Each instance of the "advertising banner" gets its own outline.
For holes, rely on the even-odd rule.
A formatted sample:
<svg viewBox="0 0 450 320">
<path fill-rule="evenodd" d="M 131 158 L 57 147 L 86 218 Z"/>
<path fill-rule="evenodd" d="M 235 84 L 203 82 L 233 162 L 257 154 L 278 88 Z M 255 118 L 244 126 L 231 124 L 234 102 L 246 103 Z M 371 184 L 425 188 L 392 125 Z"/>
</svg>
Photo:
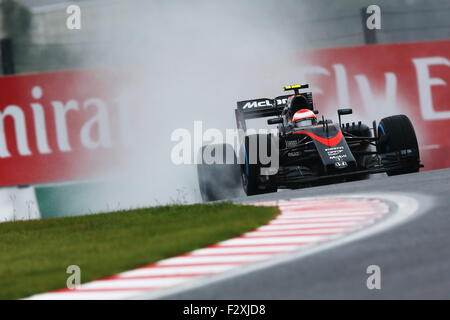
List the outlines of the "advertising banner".
<svg viewBox="0 0 450 320">
<path fill-rule="evenodd" d="M 0 77 L 0 186 L 15 185 L 23 185 L 77 179 L 92 178 L 106 170 L 110 164 L 109 160 L 113 152 L 114 130 L 113 104 L 105 93 L 111 90 L 105 87 L 105 72 L 93 71 L 69 71 L 49 73 Z"/>
<path fill-rule="evenodd" d="M 372 120 L 379 120 L 384 117 L 397 114 L 405 114 L 411 119 L 415 127 L 423 162 L 426 170 L 450 167 L 450 41 L 434 41 L 427 42 L 377 45 L 319 50 L 302 54 L 302 61 L 307 61 L 308 66 L 301 69 L 300 79 L 307 79 L 313 89 L 316 108 L 330 118 L 336 119 L 335 110 L 339 108 L 353 108 L 354 116 L 345 117 L 344 121 L 355 121 L 361 119 L 370 124 Z"/>
<path fill-rule="evenodd" d="M 122 127 L 125 109 L 112 96 L 120 96 L 120 86 L 113 88 L 110 79 L 119 79 L 125 84 L 124 75 L 112 75 L 109 71 L 79 70 L 26 75 L 0 77 L 0 186 L 37 184 L 50 182 L 80 180 L 100 176 L 112 166 L 116 166 L 118 143 L 123 142 L 126 136 Z M 406 114 L 413 121 L 420 146 L 422 159 L 426 170 L 450 167 L 450 41 L 434 41 L 430 42 L 379 45 L 318 50 L 301 53 L 298 80 L 309 82 L 314 95 L 315 107 L 327 118 L 337 120 L 336 109 L 341 108 L 353 108 L 353 116 L 345 116 L 342 120 L 351 122 L 361 120 L 371 125 L 372 121 L 391 115 Z"/>
</svg>

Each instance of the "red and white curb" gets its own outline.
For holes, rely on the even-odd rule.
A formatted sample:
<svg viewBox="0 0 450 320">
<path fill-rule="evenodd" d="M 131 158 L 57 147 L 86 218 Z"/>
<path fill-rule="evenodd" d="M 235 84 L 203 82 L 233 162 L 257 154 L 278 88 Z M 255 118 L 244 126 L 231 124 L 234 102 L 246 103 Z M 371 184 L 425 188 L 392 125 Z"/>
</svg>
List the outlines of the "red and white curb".
<svg viewBox="0 0 450 320">
<path fill-rule="evenodd" d="M 199 280 L 209 279 L 252 265 L 264 263 L 277 257 L 307 249 L 322 244 L 332 242 L 374 224 L 389 213 L 389 207 L 387 203 L 378 199 L 364 198 L 344 198 L 335 198 L 313 199 L 253 203 L 257 206 L 278 206 L 281 212 L 278 216 L 267 224 L 255 230 L 234 238 L 179 256 L 167 259 L 110 277 L 83 284 L 77 289 L 66 289 L 35 295 L 28 299 L 131 299 L 144 294 L 154 293 L 156 295 L 172 289 L 181 287 Z"/>
</svg>

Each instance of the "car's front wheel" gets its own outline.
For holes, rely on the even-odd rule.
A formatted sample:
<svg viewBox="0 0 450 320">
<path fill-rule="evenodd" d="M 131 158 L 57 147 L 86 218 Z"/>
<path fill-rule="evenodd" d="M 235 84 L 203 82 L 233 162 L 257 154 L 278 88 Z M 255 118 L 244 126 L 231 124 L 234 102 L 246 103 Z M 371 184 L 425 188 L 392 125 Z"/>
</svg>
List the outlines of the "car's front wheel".
<svg viewBox="0 0 450 320">
<path fill-rule="evenodd" d="M 418 144 L 414 128 L 409 118 L 404 115 L 397 115 L 382 119 L 379 124 L 378 129 L 378 136 L 379 136 L 377 149 L 378 153 L 382 156 L 383 160 L 386 164 L 387 170 L 387 174 L 390 176 L 411 173 L 418 172 L 420 168 L 420 157 Z"/>
</svg>

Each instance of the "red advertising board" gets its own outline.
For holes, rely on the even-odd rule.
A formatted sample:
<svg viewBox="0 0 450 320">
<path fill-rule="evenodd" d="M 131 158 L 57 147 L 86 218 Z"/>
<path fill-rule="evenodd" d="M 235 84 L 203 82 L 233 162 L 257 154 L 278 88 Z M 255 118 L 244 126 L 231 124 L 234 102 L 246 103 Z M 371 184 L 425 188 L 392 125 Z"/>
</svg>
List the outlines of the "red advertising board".
<svg viewBox="0 0 450 320">
<path fill-rule="evenodd" d="M 362 118 L 366 121 L 379 120 L 383 117 L 398 114 L 405 114 L 410 117 L 415 127 L 421 150 L 421 154 L 426 170 L 450 167 L 450 41 L 434 41 L 428 42 L 363 46 L 321 50 L 305 53 L 302 57 L 302 61 L 307 61 L 307 66 L 301 69 L 301 79 L 310 82 L 315 93 L 314 97 L 317 108 L 331 118 L 337 107 L 352 107 L 356 116 L 352 119 Z"/>
<path fill-rule="evenodd" d="M 82 70 L 28 75 L 0 77 L 0 186 L 11 185 L 31 184 L 89 178 L 100 175 L 115 165 L 117 146 L 121 129 L 118 109 L 110 92 L 120 92 L 120 86 L 113 89 L 109 79 L 125 79 L 103 72 Z M 416 129 L 426 170 L 450 167 L 450 40 L 428 42 L 363 46 L 312 51 L 302 54 L 298 79 L 310 83 L 314 93 L 315 105 L 326 117 L 336 119 L 336 108 L 352 107 L 355 116 L 346 116 L 345 120 L 356 121 L 361 119 L 366 122 L 397 114 L 407 114 L 411 119 Z"/>
<path fill-rule="evenodd" d="M 0 77 L 0 186 L 16 185 L 80 179 L 94 176 L 103 172 L 110 164 L 107 160 L 114 150 L 112 132 L 113 118 L 112 105 L 107 96 L 104 78 L 104 73 L 92 71 L 68 71 L 40 74 Z"/>
</svg>

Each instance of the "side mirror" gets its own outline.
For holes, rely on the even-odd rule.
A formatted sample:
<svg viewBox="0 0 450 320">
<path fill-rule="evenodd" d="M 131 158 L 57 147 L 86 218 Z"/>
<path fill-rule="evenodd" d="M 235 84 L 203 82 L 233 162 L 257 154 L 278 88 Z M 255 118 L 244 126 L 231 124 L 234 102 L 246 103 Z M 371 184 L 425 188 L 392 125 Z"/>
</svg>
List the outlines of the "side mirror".
<svg viewBox="0 0 450 320">
<path fill-rule="evenodd" d="M 337 111 L 339 116 L 345 115 L 349 115 L 353 113 L 352 109 L 348 108 L 346 109 L 338 109 L 338 111 Z"/>
<path fill-rule="evenodd" d="M 313 113 L 317 115 L 319 112 L 318 110 L 313 110 Z"/>
<path fill-rule="evenodd" d="M 268 119 L 267 122 L 269 125 L 275 124 L 279 124 L 283 123 L 283 119 L 280 117 L 276 118 Z"/>
</svg>

